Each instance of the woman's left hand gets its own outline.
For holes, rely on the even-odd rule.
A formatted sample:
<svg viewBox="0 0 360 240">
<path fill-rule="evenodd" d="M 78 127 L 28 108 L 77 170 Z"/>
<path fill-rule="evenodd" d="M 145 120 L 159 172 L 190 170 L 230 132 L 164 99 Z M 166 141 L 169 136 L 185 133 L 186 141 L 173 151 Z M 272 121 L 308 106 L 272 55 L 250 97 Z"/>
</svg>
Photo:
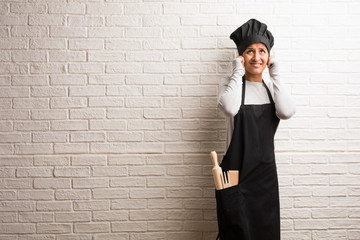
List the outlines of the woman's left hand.
<svg viewBox="0 0 360 240">
<path fill-rule="evenodd" d="M 271 59 L 275 58 L 274 57 L 274 55 L 271 56 L 269 56 L 269 58 L 267 66 L 270 70 L 270 66 L 271 68 L 270 64 Z"/>
</svg>

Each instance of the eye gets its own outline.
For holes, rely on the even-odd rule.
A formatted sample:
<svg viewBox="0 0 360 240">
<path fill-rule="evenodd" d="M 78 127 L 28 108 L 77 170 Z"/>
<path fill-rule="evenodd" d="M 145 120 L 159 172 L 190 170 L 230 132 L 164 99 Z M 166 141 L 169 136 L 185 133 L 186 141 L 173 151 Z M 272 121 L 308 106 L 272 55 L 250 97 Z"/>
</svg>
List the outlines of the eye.
<svg viewBox="0 0 360 240">
<path fill-rule="evenodd" d="M 262 49 L 259 51 L 262 53 L 266 53 L 266 51 Z"/>
<path fill-rule="evenodd" d="M 253 52 L 253 50 L 248 50 L 247 52 L 248 54 Z"/>
</svg>

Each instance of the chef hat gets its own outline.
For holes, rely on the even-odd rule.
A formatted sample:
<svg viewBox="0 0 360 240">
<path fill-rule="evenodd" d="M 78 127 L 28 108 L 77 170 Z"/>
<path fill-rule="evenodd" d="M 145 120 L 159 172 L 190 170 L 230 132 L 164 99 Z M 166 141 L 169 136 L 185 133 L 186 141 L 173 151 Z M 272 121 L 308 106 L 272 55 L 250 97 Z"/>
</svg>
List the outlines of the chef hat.
<svg viewBox="0 0 360 240">
<path fill-rule="evenodd" d="M 270 31 L 267 30 L 267 25 L 255 19 L 250 19 L 245 23 L 234 31 L 230 36 L 230 40 L 231 38 L 235 43 L 237 47 L 240 56 L 244 52 L 247 47 L 253 43 L 263 43 L 266 47 L 269 53 L 274 44 L 274 38 Z"/>
</svg>

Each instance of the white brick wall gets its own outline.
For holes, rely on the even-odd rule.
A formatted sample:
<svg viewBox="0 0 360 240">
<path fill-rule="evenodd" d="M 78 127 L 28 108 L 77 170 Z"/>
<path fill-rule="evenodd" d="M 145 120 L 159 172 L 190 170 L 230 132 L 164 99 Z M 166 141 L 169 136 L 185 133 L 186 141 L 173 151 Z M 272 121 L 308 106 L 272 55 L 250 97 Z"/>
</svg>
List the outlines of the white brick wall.
<svg viewBox="0 0 360 240">
<path fill-rule="evenodd" d="M 217 84 L 222 76 L 230 73 L 237 49 L 229 36 L 239 25 L 253 17 L 267 23 L 275 38 L 274 52 L 281 64 L 282 80 L 297 102 L 297 113 L 292 119 L 280 123 L 276 137 L 276 150 L 281 196 L 282 240 L 304 239 L 349 240 L 360 239 L 360 67 L 360 3 L 356 0 L 292 0 L 208 1 L 199 0 L 167 1 L 39 0 L 1 0 L 0 8 L 0 240 L 143 240 L 147 239 L 178 240 L 190 239 L 203 240 L 215 239 L 217 231 L 214 190 L 209 152 L 215 150 L 222 154 L 225 146 L 225 116 L 216 108 Z"/>
</svg>

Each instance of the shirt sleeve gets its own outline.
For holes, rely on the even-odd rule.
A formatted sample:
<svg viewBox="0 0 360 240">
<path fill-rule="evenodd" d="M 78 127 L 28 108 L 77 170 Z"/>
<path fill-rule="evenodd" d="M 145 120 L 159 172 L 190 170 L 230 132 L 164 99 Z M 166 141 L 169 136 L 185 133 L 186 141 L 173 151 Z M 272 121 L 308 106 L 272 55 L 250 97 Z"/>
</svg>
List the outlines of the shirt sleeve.
<svg viewBox="0 0 360 240">
<path fill-rule="evenodd" d="M 276 115 L 281 119 L 288 119 L 292 117 L 295 113 L 296 111 L 296 105 L 292 98 L 282 83 L 280 79 L 279 69 L 279 65 L 277 61 L 273 57 L 270 61 L 270 67 L 269 72 L 271 81 L 273 85 L 274 93 L 274 100 L 276 111 Z"/>
<path fill-rule="evenodd" d="M 245 73 L 245 70 L 242 64 L 242 58 L 235 58 L 232 63 L 233 69 L 232 75 L 230 77 L 228 76 L 222 78 L 219 84 L 218 104 L 218 108 L 228 116 L 235 116 L 238 112 L 241 104 L 242 86 L 242 78 Z"/>
</svg>

